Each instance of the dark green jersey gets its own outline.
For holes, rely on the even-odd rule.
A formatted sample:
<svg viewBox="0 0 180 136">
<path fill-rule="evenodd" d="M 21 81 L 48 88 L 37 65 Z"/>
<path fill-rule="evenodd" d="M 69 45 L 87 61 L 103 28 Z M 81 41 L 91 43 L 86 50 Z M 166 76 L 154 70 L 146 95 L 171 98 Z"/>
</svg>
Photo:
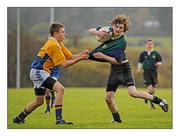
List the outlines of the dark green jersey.
<svg viewBox="0 0 180 136">
<path fill-rule="evenodd" d="M 161 56 L 160 55 L 157 51 L 152 51 L 148 56 L 148 52 L 146 51 L 144 51 L 140 54 L 139 59 L 139 63 L 142 63 L 143 65 L 143 70 L 156 70 L 157 68 L 155 65 L 156 62 L 161 62 L 162 60 Z"/>
<path fill-rule="evenodd" d="M 103 43 L 91 52 L 89 55 L 90 56 L 89 59 L 97 61 L 106 61 L 104 60 L 97 59 L 93 57 L 93 54 L 97 52 L 101 52 L 109 56 L 113 57 L 117 59 L 117 61 L 121 62 L 127 59 L 126 53 L 126 49 L 127 41 L 124 35 L 121 36 L 115 39 L 111 39 L 106 42 Z"/>
</svg>

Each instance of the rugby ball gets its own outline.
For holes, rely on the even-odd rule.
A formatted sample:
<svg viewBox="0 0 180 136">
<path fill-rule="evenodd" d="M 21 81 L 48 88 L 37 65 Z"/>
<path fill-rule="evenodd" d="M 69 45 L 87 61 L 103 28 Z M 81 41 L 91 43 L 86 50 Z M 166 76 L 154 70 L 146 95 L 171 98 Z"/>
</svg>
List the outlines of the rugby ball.
<svg viewBox="0 0 180 136">
<path fill-rule="evenodd" d="M 108 35 L 105 37 L 96 36 L 97 41 L 100 42 L 105 42 L 111 39 L 112 35 L 112 28 L 108 26 L 103 26 L 105 27 L 101 27 L 96 30 L 99 31 L 107 32 Z"/>
</svg>

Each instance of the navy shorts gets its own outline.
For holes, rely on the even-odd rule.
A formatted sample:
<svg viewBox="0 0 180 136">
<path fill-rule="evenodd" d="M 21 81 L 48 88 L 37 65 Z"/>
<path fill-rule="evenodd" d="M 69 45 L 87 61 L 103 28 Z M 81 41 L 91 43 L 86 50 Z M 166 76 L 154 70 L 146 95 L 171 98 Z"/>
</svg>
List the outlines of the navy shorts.
<svg viewBox="0 0 180 136">
<path fill-rule="evenodd" d="M 152 85 L 154 88 L 158 82 L 157 77 L 157 71 L 149 70 L 144 70 L 143 74 L 144 80 L 144 84 L 148 85 L 146 86 Z"/>
</svg>

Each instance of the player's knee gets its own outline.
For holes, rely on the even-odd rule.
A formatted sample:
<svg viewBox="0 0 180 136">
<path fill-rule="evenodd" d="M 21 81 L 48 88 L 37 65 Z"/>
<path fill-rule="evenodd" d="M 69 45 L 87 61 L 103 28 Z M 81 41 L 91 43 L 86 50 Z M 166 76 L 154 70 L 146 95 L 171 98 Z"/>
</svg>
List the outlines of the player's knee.
<svg viewBox="0 0 180 136">
<path fill-rule="evenodd" d="M 63 96 L 64 92 L 64 87 L 62 87 L 60 86 L 57 91 L 57 93 L 61 93 Z"/>
<path fill-rule="evenodd" d="M 153 95 L 154 94 L 154 90 L 152 90 L 148 91 L 149 94 Z"/>
<path fill-rule="evenodd" d="M 44 99 L 39 99 L 37 100 L 36 101 L 36 105 L 39 106 L 43 105 L 44 101 Z"/>
<path fill-rule="evenodd" d="M 64 94 L 64 88 L 61 84 L 57 82 L 54 86 L 53 89 L 54 91 L 55 89 L 56 93 L 59 93 Z"/>
<path fill-rule="evenodd" d="M 147 88 L 149 92 L 152 92 L 153 90 L 152 84 L 151 86 L 150 84 Z"/>
<path fill-rule="evenodd" d="M 49 96 L 50 96 L 50 94 L 49 90 L 50 89 L 46 90 L 46 94 L 44 95 Z"/>
<path fill-rule="evenodd" d="M 105 100 L 107 104 L 111 104 L 112 100 L 111 102 L 111 99 L 110 99 L 106 97 L 105 96 Z"/>
<path fill-rule="evenodd" d="M 111 104 L 114 98 L 112 95 L 107 95 L 105 98 L 106 103 L 110 104 L 110 102 Z"/>
<path fill-rule="evenodd" d="M 140 97 L 139 96 L 139 95 L 138 91 L 130 91 L 129 94 L 129 96 L 136 98 Z"/>
<path fill-rule="evenodd" d="M 136 98 L 139 97 L 139 92 L 137 91 L 135 86 L 129 86 L 128 88 L 128 92 L 129 96 Z"/>
</svg>

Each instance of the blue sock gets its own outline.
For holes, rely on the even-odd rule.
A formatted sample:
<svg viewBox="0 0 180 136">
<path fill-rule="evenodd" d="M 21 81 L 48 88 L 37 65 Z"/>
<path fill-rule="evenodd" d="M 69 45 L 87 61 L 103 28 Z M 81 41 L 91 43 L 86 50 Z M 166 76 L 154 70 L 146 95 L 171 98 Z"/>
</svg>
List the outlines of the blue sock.
<svg viewBox="0 0 180 136">
<path fill-rule="evenodd" d="M 56 122 L 59 122 L 62 118 L 62 106 L 64 105 L 55 105 L 55 110 L 56 118 Z"/>
</svg>

